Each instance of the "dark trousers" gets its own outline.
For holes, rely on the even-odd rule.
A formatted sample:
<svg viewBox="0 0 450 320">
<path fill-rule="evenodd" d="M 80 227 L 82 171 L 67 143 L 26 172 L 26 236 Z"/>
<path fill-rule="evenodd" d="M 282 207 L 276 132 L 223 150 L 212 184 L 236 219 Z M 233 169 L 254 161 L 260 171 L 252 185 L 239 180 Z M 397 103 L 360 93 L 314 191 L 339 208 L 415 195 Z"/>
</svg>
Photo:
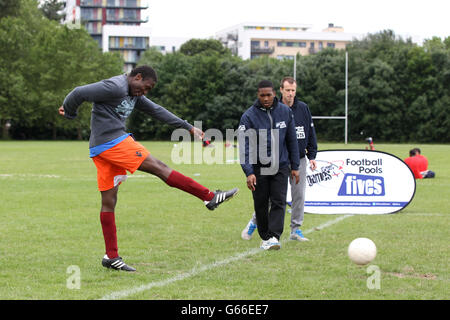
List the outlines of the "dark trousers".
<svg viewBox="0 0 450 320">
<path fill-rule="evenodd" d="M 435 176 L 435 172 L 431 171 L 432 170 L 429 170 L 425 171 L 425 174 L 423 174 L 423 178 L 434 178 Z"/>
<path fill-rule="evenodd" d="M 252 192 L 253 196 L 258 232 L 262 240 L 267 240 L 274 236 L 279 240 L 283 231 L 285 214 L 288 177 L 290 172 L 289 167 L 280 168 L 276 175 L 260 175 L 260 168 L 255 168 L 256 184 L 255 191 Z"/>
</svg>

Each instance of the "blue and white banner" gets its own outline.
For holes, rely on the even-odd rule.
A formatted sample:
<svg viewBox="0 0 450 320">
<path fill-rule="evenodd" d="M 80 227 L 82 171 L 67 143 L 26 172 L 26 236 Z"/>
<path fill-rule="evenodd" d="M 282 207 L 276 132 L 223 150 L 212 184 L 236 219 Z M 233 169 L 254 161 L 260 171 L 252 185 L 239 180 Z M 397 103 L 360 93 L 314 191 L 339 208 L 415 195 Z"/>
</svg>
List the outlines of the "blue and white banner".
<svg viewBox="0 0 450 320">
<path fill-rule="evenodd" d="M 387 214 L 397 212 L 406 207 L 413 199 L 416 186 L 413 174 L 407 165 L 400 159 L 393 155 L 384 152 L 368 150 L 326 150 L 318 152 L 316 157 L 317 167 L 313 172 L 308 166 L 306 179 L 305 212 L 320 214 Z"/>
</svg>

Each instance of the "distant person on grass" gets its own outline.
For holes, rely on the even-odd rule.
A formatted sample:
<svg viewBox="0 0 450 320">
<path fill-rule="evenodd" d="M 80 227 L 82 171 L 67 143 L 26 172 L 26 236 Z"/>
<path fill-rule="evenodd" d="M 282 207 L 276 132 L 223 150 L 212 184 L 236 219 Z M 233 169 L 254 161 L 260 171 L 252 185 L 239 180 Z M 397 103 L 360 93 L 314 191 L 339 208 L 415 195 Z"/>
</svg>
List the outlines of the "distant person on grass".
<svg viewBox="0 0 450 320">
<path fill-rule="evenodd" d="M 415 179 L 430 178 L 434 178 L 435 176 L 435 172 L 428 170 L 428 160 L 425 156 L 421 155 L 421 150 L 418 148 L 414 148 L 409 151 L 409 153 L 410 157 L 406 158 L 404 161 L 410 168 L 414 175 Z"/>
<path fill-rule="evenodd" d="M 428 159 L 424 156 L 421 153 L 421 149 L 419 148 L 414 148 L 416 155 L 420 160 L 421 158 L 419 169 L 423 178 L 434 178 L 435 176 L 435 172 L 431 170 L 428 169 Z"/>
<path fill-rule="evenodd" d="M 404 160 L 413 173 L 415 179 L 421 179 L 434 178 L 435 174 L 434 171 L 428 170 L 428 159 L 422 155 L 419 148 L 416 148 L 409 150 L 409 157 Z"/>
<path fill-rule="evenodd" d="M 201 199 L 209 210 L 214 210 L 218 205 L 231 198 L 238 192 L 237 188 L 227 191 L 211 191 L 190 178 L 170 168 L 165 164 L 151 155 L 147 149 L 135 140 L 131 134 L 126 132 L 125 122 L 134 108 L 141 110 L 154 118 L 177 128 L 184 128 L 196 137 L 201 139 L 205 136 L 202 131 L 176 116 L 161 106 L 148 99 L 145 95 L 155 87 L 157 80 L 157 74 L 150 66 L 141 66 L 134 69 L 128 74 L 119 75 L 99 82 L 78 87 L 68 94 L 59 110 L 59 114 L 69 119 L 77 117 L 77 109 L 85 101 L 94 102 L 91 115 L 90 156 L 97 168 L 97 175 L 98 187 L 101 194 L 101 207 L 100 218 L 106 249 L 106 254 L 102 260 L 102 265 L 107 268 L 128 271 L 136 270 L 124 263 L 118 252 L 115 218 L 115 210 L 119 185 L 127 178 L 126 170 L 133 174 L 137 169 L 157 176 L 168 185 L 184 191 Z"/>
</svg>

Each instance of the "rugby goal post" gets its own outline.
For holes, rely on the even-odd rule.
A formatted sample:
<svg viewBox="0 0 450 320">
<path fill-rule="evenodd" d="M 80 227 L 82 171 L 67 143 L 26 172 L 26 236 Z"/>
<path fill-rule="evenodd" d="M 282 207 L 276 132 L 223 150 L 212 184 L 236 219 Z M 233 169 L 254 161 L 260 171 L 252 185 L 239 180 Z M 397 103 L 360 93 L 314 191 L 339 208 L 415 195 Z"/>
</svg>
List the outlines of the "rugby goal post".
<svg viewBox="0 0 450 320">
<path fill-rule="evenodd" d="M 343 116 L 312 116 L 313 119 L 332 119 L 345 120 L 345 130 L 344 128 L 345 144 L 349 143 L 348 142 L 348 53 L 346 50 L 345 55 L 345 115 Z M 296 54 L 294 57 L 294 79 L 296 79 Z"/>
</svg>

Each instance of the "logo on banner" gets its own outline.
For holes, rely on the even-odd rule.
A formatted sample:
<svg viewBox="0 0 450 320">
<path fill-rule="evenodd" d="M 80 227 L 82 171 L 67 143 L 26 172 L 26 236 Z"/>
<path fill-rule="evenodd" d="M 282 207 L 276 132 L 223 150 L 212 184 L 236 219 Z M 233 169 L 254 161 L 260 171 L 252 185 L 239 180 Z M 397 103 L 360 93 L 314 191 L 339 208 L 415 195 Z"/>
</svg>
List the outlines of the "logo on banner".
<svg viewBox="0 0 450 320">
<path fill-rule="evenodd" d="M 384 178 L 379 176 L 374 176 L 355 174 L 347 173 L 344 177 L 337 196 L 385 196 L 385 189 Z"/>
<path fill-rule="evenodd" d="M 334 181 L 343 176 L 344 172 L 343 171 L 343 161 L 335 161 L 331 162 L 327 161 L 316 160 L 319 169 L 317 173 L 315 170 L 312 174 L 308 174 L 306 177 L 308 184 L 310 187 L 316 184 L 327 183 L 325 182 Z"/>
</svg>

